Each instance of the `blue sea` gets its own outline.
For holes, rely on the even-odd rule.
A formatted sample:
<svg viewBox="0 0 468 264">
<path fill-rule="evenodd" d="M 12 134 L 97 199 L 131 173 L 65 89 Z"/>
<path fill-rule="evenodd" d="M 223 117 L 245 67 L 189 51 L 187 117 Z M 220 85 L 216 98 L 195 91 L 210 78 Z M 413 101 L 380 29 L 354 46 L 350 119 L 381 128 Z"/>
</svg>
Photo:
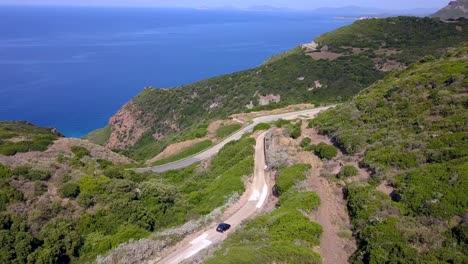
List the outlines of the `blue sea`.
<svg viewBox="0 0 468 264">
<path fill-rule="evenodd" d="M 255 67 L 271 56 L 312 40 L 321 34 L 352 22 L 304 12 L 260 12 L 209 10 L 121 8 L 8 7 L 0 6 L 0 120 L 26 120 L 42 126 L 56 127 L 67 136 L 80 137 L 97 128 L 105 126 L 112 115 L 125 103 L 147 86 L 160 87 L 173 87 L 215 76 Z"/>
</svg>

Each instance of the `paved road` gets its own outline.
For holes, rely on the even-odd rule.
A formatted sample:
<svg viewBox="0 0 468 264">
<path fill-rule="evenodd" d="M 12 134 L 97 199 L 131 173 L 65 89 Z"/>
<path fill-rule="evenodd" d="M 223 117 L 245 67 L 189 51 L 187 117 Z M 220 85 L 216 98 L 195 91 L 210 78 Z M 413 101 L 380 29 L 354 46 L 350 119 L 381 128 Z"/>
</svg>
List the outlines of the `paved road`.
<svg viewBox="0 0 468 264">
<path fill-rule="evenodd" d="M 252 185 L 246 191 L 243 195 L 245 195 L 245 203 L 230 217 L 224 221 L 232 225 L 232 229 L 224 233 L 219 233 L 213 228 L 202 231 L 199 236 L 194 239 L 192 238 L 188 238 L 181 242 L 173 252 L 158 262 L 158 263 L 169 264 L 177 264 L 195 255 L 202 250 L 208 247 L 212 244 L 218 243 L 226 239 L 228 233 L 233 232 L 241 223 L 243 221 L 251 217 L 262 209 L 268 196 L 271 194 L 272 186 L 268 185 L 267 173 L 265 173 L 266 163 L 265 164 L 264 139 L 266 132 L 263 132 L 257 139 L 255 149 L 255 167 Z"/>
<path fill-rule="evenodd" d="M 134 171 L 141 172 L 147 172 L 149 171 L 158 172 L 158 173 L 187 167 L 193 164 L 207 159 L 217 154 L 227 143 L 240 139 L 244 133 L 252 132 L 255 126 L 260 123 L 266 123 L 275 121 L 281 119 L 295 119 L 301 116 L 307 116 L 312 117 L 321 112 L 333 106 L 326 106 L 328 107 L 323 107 L 288 113 L 266 116 L 259 117 L 254 119 L 253 123 L 243 128 L 237 132 L 216 145 L 205 151 L 195 155 L 182 160 L 158 166 L 145 168 L 139 168 Z"/>
</svg>

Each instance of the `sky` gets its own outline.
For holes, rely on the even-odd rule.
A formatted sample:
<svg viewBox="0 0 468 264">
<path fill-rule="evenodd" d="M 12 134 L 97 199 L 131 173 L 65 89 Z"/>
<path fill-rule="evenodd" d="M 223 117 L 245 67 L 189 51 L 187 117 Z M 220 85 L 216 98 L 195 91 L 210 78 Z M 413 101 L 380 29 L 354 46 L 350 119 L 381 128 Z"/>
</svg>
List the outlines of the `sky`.
<svg viewBox="0 0 468 264">
<path fill-rule="evenodd" d="M 352 5 L 356 6 L 371 7 L 386 9 L 398 9 L 431 8 L 440 8 L 448 4 L 449 0 L 325 0 L 269 0 L 197 0 L 199 1 L 191 0 L 0 0 L 0 4 L 15 5 L 65 5 L 96 6 L 145 6 L 168 7 L 200 7 L 204 6 L 208 7 L 231 6 L 240 8 L 258 5 L 266 5 L 278 7 L 283 7 L 297 9 L 312 9 L 322 7 L 340 7 Z"/>
</svg>

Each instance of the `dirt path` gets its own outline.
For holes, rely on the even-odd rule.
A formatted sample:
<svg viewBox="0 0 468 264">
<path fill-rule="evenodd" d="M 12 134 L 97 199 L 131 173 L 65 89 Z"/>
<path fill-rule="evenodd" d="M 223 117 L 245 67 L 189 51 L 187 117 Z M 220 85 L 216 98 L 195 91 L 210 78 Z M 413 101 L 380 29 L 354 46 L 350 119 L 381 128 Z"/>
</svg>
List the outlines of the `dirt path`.
<svg viewBox="0 0 468 264">
<path fill-rule="evenodd" d="M 323 235 L 321 240 L 319 252 L 323 260 L 323 264 L 337 264 L 348 263 L 348 259 L 356 249 L 356 245 L 354 240 L 351 236 L 349 215 L 347 213 L 345 201 L 343 197 L 342 189 L 323 177 L 319 177 L 323 165 L 321 161 L 317 158 L 314 163 L 314 168 L 312 174 L 307 183 L 308 187 L 319 195 L 321 199 L 321 204 L 317 210 L 310 215 L 311 220 L 315 221 L 322 225 L 323 231 Z"/>
<path fill-rule="evenodd" d="M 348 263 L 349 257 L 353 254 L 356 249 L 356 244 L 355 240 L 352 236 L 350 220 L 347 212 L 346 203 L 343 196 L 343 189 L 335 183 L 323 176 L 329 174 L 336 175 L 341 169 L 341 160 L 342 154 L 340 152 L 337 160 L 328 161 L 326 166 L 318 157 L 313 156 L 312 161 L 312 171 L 310 176 L 307 181 L 307 189 L 317 192 L 321 199 L 321 204 L 317 210 L 310 215 L 310 219 L 319 223 L 323 229 L 319 252 L 323 260 L 323 264 L 341 264 Z M 331 144 L 330 140 L 326 137 L 318 134 L 315 129 L 308 129 L 304 127 L 303 132 L 303 137 L 308 137 L 312 139 L 313 144 L 317 144 L 321 142 Z"/>
</svg>

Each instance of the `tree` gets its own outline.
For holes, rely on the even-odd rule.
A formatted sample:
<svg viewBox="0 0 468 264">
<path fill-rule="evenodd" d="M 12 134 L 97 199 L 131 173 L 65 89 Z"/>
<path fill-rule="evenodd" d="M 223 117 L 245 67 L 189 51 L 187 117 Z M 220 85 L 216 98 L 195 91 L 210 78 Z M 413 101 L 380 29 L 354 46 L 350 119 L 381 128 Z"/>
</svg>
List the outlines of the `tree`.
<svg viewBox="0 0 468 264">
<path fill-rule="evenodd" d="M 345 165 L 340 172 L 338 176 L 340 177 L 338 178 L 345 178 L 354 176 L 358 175 L 359 171 L 357 168 L 352 165 Z"/>
<path fill-rule="evenodd" d="M 338 152 L 336 148 L 330 145 L 323 143 L 319 143 L 315 148 L 315 154 L 318 155 L 321 159 L 325 159 L 330 160 L 337 156 Z"/>
</svg>

